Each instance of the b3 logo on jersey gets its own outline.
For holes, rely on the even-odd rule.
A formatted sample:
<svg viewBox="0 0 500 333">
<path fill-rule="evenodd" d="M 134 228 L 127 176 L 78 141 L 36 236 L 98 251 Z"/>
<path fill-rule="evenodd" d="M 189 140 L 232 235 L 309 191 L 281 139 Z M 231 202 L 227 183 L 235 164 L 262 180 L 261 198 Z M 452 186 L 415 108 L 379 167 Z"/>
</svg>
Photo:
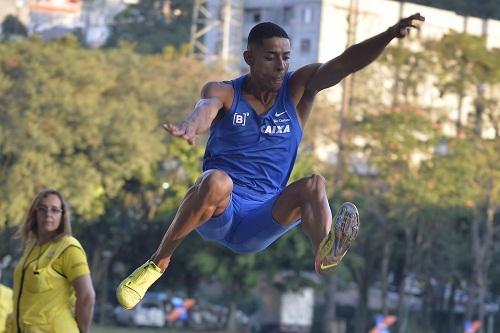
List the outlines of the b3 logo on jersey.
<svg viewBox="0 0 500 333">
<path fill-rule="evenodd" d="M 234 113 L 233 120 L 233 125 L 240 126 L 245 126 L 246 124 L 246 119 L 249 115 L 248 111 L 244 113 Z"/>
</svg>

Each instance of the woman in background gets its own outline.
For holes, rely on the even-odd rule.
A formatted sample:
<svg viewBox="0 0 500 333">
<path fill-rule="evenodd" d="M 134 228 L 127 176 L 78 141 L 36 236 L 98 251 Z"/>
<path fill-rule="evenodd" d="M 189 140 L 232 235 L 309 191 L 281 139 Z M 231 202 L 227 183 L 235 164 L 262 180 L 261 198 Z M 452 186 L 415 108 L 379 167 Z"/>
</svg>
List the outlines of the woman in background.
<svg viewBox="0 0 500 333">
<path fill-rule="evenodd" d="M 24 252 L 14 272 L 14 306 L 13 313 L 9 319 L 8 332 L 17 333 L 40 333 L 44 332 L 59 333 L 88 333 L 92 322 L 95 294 L 85 253 L 79 241 L 71 236 L 71 229 L 68 208 L 63 198 L 59 192 L 54 190 L 44 190 L 36 195 L 27 213 L 26 219 L 20 227 L 19 233 L 22 240 Z"/>
</svg>

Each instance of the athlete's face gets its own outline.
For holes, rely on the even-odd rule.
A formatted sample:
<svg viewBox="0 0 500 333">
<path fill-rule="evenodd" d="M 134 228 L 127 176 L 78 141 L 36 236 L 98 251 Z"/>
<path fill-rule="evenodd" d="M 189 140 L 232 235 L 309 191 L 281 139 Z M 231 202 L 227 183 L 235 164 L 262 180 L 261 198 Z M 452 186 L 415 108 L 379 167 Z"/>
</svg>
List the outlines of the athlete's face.
<svg viewBox="0 0 500 333">
<path fill-rule="evenodd" d="M 290 41 L 286 38 L 274 37 L 272 38 L 264 39 L 261 45 L 249 45 L 248 50 L 244 53 L 245 60 L 250 67 L 251 78 L 265 91 L 278 91 L 281 87 L 285 75 L 289 67 L 289 63 L 291 52 Z"/>
</svg>

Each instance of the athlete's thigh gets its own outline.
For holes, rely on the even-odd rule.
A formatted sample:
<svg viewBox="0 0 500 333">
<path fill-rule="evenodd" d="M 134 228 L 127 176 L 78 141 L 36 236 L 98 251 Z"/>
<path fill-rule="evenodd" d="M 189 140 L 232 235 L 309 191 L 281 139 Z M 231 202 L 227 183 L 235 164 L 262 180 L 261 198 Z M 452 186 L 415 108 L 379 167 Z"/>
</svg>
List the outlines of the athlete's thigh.
<svg viewBox="0 0 500 333">
<path fill-rule="evenodd" d="M 302 178 L 288 185 L 281 193 L 273 208 L 272 213 L 275 220 L 280 224 L 285 226 L 294 224 L 297 219 L 300 219 L 301 215 L 301 207 L 306 200 L 310 200 L 312 186 L 323 186 L 324 182 L 324 177 L 317 175 L 313 175 L 311 176 Z"/>
<path fill-rule="evenodd" d="M 229 202 L 226 206 L 224 210 L 218 215 L 214 215 L 207 221 L 203 224 L 197 227 L 196 230 L 200 236 L 206 240 L 224 243 L 224 239 L 225 239 L 232 228 L 232 225 L 234 221 L 234 213 L 235 209 L 234 204 L 234 197 L 230 196 Z"/>
<path fill-rule="evenodd" d="M 234 251 L 240 253 L 246 253 L 257 252 L 263 250 L 288 231 L 300 223 L 300 220 L 296 220 L 295 222 L 285 226 L 276 222 L 272 214 L 273 207 L 278 199 L 278 194 L 270 198 L 266 201 L 256 206 L 252 205 L 254 208 L 247 210 L 245 206 L 246 202 L 240 202 L 239 210 L 236 214 L 237 220 L 233 228 L 226 239 L 226 245 Z"/>
<path fill-rule="evenodd" d="M 233 182 L 229 175 L 224 171 L 217 169 L 210 169 L 205 171 L 199 176 L 194 185 L 187 193 L 196 192 L 198 193 L 197 200 L 199 202 L 194 202 L 195 206 L 200 206 L 203 204 L 208 204 L 214 206 L 215 208 L 211 215 L 216 216 L 221 214 L 229 204 L 233 187 Z"/>
</svg>

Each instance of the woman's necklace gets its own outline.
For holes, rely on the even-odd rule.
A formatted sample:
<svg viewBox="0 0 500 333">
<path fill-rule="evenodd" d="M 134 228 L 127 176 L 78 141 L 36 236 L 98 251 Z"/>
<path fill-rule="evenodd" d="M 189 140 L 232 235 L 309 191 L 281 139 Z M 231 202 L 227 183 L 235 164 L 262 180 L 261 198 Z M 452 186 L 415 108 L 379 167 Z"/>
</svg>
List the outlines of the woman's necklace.
<svg viewBox="0 0 500 333">
<path fill-rule="evenodd" d="M 29 253 L 27 257 L 27 261 L 36 246 L 38 249 L 38 255 L 27 263 L 24 267 L 25 269 L 30 263 L 35 262 L 35 267 L 33 271 L 34 276 L 35 275 L 39 275 L 40 274 L 39 269 L 39 263 L 41 256 L 44 254 L 45 250 L 49 247 L 44 248 L 46 244 L 42 244 L 44 245 L 35 245 L 31 248 Z"/>
</svg>

